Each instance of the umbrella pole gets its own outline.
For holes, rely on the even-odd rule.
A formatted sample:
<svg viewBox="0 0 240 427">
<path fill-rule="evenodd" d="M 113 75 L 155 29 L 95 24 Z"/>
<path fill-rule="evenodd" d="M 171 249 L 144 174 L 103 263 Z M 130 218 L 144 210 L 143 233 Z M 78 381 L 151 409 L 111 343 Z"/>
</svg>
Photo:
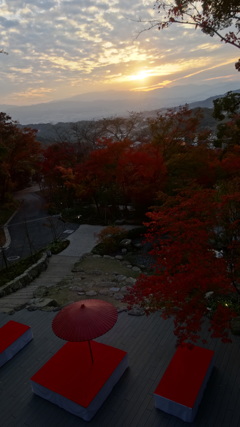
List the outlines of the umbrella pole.
<svg viewBox="0 0 240 427">
<path fill-rule="evenodd" d="M 90 341 L 88 341 L 89 348 L 91 356 L 92 364 L 94 363 L 93 355 Z"/>
</svg>

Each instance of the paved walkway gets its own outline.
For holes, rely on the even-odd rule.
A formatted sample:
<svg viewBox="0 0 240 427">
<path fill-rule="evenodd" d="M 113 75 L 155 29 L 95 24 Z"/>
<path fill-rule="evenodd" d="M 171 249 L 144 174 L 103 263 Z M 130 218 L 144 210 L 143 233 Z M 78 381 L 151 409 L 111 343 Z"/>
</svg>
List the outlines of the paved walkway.
<svg viewBox="0 0 240 427">
<path fill-rule="evenodd" d="M 75 232 L 68 236 L 68 240 L 70 240 L 70 245 L 58 255 L 50 256 L 48 268 L 28 286 L 0 299 L 0 312 L 5 313 L 11 313 L 15 310 L 19 310 L 26 306 L 27 303 L 33 298 L 35 290 L 40 286 L 52 286 L 56 284 L 66 277 L 71 275 L 71 270 L 73 266 L 83 254 L 90 252 L 96 244 L 96 237 L 97 235 L 103 227 L 98 225 L 88 225 L 82 224 Z"/>
</svg>

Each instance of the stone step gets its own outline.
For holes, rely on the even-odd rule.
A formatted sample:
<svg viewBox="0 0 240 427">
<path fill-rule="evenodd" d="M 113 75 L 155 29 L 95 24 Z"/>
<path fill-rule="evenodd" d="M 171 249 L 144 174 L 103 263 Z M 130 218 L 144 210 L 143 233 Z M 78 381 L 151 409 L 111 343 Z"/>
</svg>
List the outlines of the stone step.
<svg viewBox="0 0 240 427">
<path fill-rule="evenodd" d="M 70 244 L 68 248 L 60 254 L 51 256 L 48 263 L 47 269 L 41 272 L 40 276 L 35 279 L 25 288 L 20 289 L 13 294 L 4 296 L 0 298 L 0 312 L 11 313 L 13 306 L 17 311 L 22 304 L 27 304 L 34 296 L 34 292 L 38 287 L 43 286 L 49 287 L 55 285 L 64 279 L 71 277 L 71 271 L 75 263 L 79 261 L 81 257 L 92 249 L 96 243 L 96 234 L 103 228 L 100 226 L 94 226 L 82 225 L 76 232 L 69 236 Z"/>
<path fill-rule="evenodd" d="M 27 303 L 29 299 L 30 299 L 34 296 L 31 295 L 30 295 L 22 297 L 20 296 L 16 297 L 18 298 L 7 299 L 0 303 L 0 307 L 11 306 L 17 305 L 19 303 Z"/>
</svg>

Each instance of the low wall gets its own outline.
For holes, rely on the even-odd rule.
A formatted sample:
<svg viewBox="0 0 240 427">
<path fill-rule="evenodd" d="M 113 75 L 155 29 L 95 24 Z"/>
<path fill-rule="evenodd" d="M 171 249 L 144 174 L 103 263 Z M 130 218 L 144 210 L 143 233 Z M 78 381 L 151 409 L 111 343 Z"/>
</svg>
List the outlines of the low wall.
<svg viewBox="0 0 240 427">
<path fill-rule="evenodd" d="M 30 267 L 22 274 L 6 284 L 0 288 L 0 298 L 4 296 L 8 295 L 18 290 L 19 289 L 23 288 L 30 284 L 35 278 L 39 276 L 42 271 L 46 270 L 49 260 L 47 253 L 43 253 L 42 257 L 34 264 Z"/>
</svg>

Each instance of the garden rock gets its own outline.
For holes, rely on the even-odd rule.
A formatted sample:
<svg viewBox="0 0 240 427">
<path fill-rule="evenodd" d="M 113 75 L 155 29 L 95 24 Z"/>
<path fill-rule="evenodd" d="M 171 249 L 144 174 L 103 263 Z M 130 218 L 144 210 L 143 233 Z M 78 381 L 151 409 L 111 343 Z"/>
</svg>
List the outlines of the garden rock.
<svg viewBox="0 0 240 427">
<path fill-rule="evenodd" d="M 45 308 L 46 307 L 52 307 L 52 309 L 58 307 L 58 302 L 57 304 L 56 300 L 49 298 L 37 298 L 32 304 L 27 307 L 28 310 L 30 311 L 34 311 L 40 309 L 40 310 Z"/>
<path fill-rule="evenodd" d="M 129 278 L 126 278 L 126 284 L 129 285 L 134 285 L 136 283 L 136 279 L 131 277 L 127 277 Z"/>
<path fill-rule="evenodd" d="M 131 268 L 133 269 L 132 270 L 135 272 L 141 272 L 141 269 L 139 267 L 135 266 Z"/>
<path fill-rule="evenodd" d="M 117 275 L 116 278 L 117 282 L 122 282 L 126 280 L 128 278 L 124 275 Z"/>
<path fill-rule="evenodd" d="M 41 286 L 39 287 L 35 290 L 33 296 L 34 294 L 34 298 L 42 298 L 47 295 L 48 291 L 48 288 L 45 286 Z"/>
<path fill-rule="evenodd" d="M 100 289 L 99 291 L 99 295 L 106 296 L 110 294 L 110 290 L 108 289 Z"/>
<path fill-rule="evenodd" d="M 69 289 L 75 291 L 79 292 L 83 292 L 84 291 L 82 287 L 76 286 L 70 286 Z"/>
<path fill-rule="evenodd" d="M 120 294 L 115 294 L 114 297 L 115 300 L 123 300 L 124 296 L 123 295 L 119 293 Z"/>
<path fill-rule="evenodd" d="M 143 316 L 145 313 L 143 309 L 139 307 L 136 307 L 132 308 L 132 309 L 128 311 L 128 314 L 132 316 Z"/>
<path fill-rule="evenodd" d="M 38 308 L 43 308 L 47 306 L 57 307 L 58 306 L 57 302 L 53 299 L 49 298 L 45 298 L 41 299 L 36 305 Z"/>
<path fill-rule="evenodd" d="M 123 239 L 120 243 L 120 247 L 123 248 L 129 248 L 132 244 L 132 240 L 130 239 Z"/>
<path fill-rule="evenodd" d="M 89 291 L 87 291 L 86 294 L 86 296 L 93 297 L 91 296 L 96 296 L 97 294 L 97 292 L 93 290 Z"/>
<path fill-rule="evenodd" d="M 101 282 L 100 286 L 104 287 L 105 288 L 109 288 L 113 286 L 114 282 L 115 281 L 111 281 L 107 282 L 103 281 L 104 282 Z"/>
<path fill-rule="evenodd" d="M 119 292 L 120 288 L 118 287 L 113 287 L 109 289 L 111 292 Z"/>
</svg>

